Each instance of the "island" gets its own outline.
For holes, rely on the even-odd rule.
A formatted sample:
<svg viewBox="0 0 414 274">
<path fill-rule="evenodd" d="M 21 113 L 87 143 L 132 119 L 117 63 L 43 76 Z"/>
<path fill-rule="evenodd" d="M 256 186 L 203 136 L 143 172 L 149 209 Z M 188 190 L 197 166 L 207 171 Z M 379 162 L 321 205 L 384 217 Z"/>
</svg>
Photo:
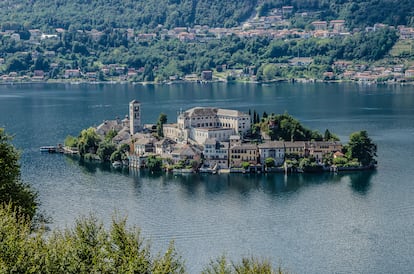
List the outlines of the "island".
<svg viewBox="0 0 414 274">
<path fill-rule="evenodd" d="M 161 112 L 156 124 L 141 124 L 141 102 L 134 100 L 129 103 L 129 114 L 123 119 L 106 120 L 98 126 L 82 130 L 78 137 L 66 136 L 64 150 L 68 154 L 77 155 L 82 159 L 111 163 L 115 167 L 127 167 L 137 169 L 147 168 L 152 172 L 164 171 L 178 173 L 191 173 L 195 172 L 212 173 L 249 173 L 282 172 L 288 173 L 305 172 L 331 172 L 376 169 L 377 146 L 364 130 L 352 133 L 349 142 L 343 145 L 337 136 L 327 129 L 323 134 L 305 127 L 288 113 L 278 114 L 263 112 L 262 117 L 254 110 L 247 113 L 235 110 L 212 107 L 195 107 L 178 113 L 176 123 L 167 123 L 167 116 Z"/>
</svg>

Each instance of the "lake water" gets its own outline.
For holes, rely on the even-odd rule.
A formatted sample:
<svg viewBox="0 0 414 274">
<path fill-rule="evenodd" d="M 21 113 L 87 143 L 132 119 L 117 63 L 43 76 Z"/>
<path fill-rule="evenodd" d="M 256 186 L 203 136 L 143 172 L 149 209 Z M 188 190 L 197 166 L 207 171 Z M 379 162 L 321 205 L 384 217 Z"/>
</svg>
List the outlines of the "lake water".
<svg viewBox="0 0 414 274">
<path fill-rule="evenodd" d="M 270 259 L 274 264 L 294 273 L 409 273 L 414 271 L 414 95 L 413 86 L 385 86 L 346 84 L 283 84 L 265 86 L 249 84 L 185 84 L 164 86 L 39 84 L 29 85 L 0 85 L 0 127 L 5 127 L 8 133 L 15 135 L 14 144 L 22 150 L 22 178 L 38 191 L 42 210 L 53 219 L 52 228 L 71 226 L 76 218 L 92 212 L 108 225 L 114 212 L 128 216 L 129 224 L 140 226 L 144 237 L 151 240 L 154 252 L 165 250 L 170 240 L 174 240 L 178 251 L 182 256 L 190 273 L 197 273 L 212 259 L 224 254 L 233 259 L 251 255 Z M 128 104 L 133 98 L 142 102 L 142 116 L 145 123 L 155 122 L 160 112 L 166 113 L 170 122 L 175 120 L 177 112 L 196 106 L 214 106 L 247 111 L 253 108 L 260 113 L 282 113 L 287 111 L 308 127 L 323 132 L 327 128 L 340 136 L 345 143 L 350 133 L 365 129 L 378 145 L 379 169 L 374 172 L 314 175 L 222 175 L 154 176 L 140 172 L 116 171 L 93 165 L 83 165 L 63 155 L 40 154 L 39 146 L 61 143 L 68 134 L 76 135 L 84 128 L 127 114 Z"/>
</svg>

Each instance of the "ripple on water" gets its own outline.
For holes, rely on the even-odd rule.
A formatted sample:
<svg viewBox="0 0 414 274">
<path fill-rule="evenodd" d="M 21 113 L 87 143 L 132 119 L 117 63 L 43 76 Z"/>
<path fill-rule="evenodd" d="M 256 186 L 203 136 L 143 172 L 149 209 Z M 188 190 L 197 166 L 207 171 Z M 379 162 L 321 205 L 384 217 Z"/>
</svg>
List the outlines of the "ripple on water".
<svg viewBox="0 0 414 274">
<path fill-rule="evenodd" d="M 54 219 L 53 227 L 64 227 L 72 224 L 75 218 L 93 212 L 108 225 L 116 209 L 121 216 L 128 215 L 128 224 L 141 226 L 143 236 L 151 240 L 155 251 L 165 250 L 173 238 L 191 273 L 197 273 L 213 258 L 225 253 L 232 259 L 253 255 L 270 258 L 275 265 L 280 264 L 295 273 L 410 273 L 414 267 L 412 258 L 414 242 L 412 230 L 414 226 L 414 211 L 412 200 L 414 194 L 413 171 L 410 165 L 413 161 L 414 111 L 412 104 L 414 96 L 410 87 L 311 84 L 282 84 L 263 86 L 233 84 L 148 86 L 116 85 L 28 85 L 17 87 L 0 86 L 0 125 L 5 125 L 15 136 L 14 142 L 22 151 L 22 178 L 38 190 L 42 209 Z M 153 176 L 143 173 L 116 172 L 94 165 L 82 165 L 61 155 L 40 155 L 38 147 L 62 142 L 68 133 L 76 136 L 81 129 L 115 117 L 122 117 L 128 113 L 127 105 L 133 98 L 143 102 L 143 123 L 150 123 L 156 120 L 160 112 L 167 113 L 169 122 L 173 122 L 179 109 L 185 110 L 200 104 L 269 113 L 281 113 L 286 111 L 303 121 L 306 126 L 323 131 L 328 128 L 346 140 L 351 132 L 366 129 L 378 144 L 379 168 L 374 174 L 347 174 L 311 176 L 304 175 L 216 176 Z"/>
</svg>

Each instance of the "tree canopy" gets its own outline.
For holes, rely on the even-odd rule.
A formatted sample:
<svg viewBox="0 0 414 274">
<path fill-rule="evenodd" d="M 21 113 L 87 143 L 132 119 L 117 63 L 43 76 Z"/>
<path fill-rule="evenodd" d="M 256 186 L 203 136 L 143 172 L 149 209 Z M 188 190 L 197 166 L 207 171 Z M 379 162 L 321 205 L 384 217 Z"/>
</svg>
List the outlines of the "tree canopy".
<svg viewBox="0 0 414 274">
<path fill-rule="evenodd" d="M 7 73 L 14 72 L 25 75 L 39 69 L 43 69 L 47 78 L 65 78 L 65 70 L 70 68 L 75 69 L 81 68 L 82 73 L 95 72 L 98 80 L 103 80 L 121 75 L 128 68 L 134 68 L 138 74 L 129 80 L 136 81 L 155 81 L 162 82 L 172 76 L 182 77 L 192 73 L 200 73 L 204 70 L 213 70 L 225 65 L 230 68 L 243 70 L 254 66 L 258 81 L 269 81 L 279 78 L 314 78 L 322 79 L 324 73 L 332 70 L 332 63 L 337 60 L 347 60 L 359 62 L 367 62 L 376 61 L 386 57 L 398 38 L 395 30 L 386 28 L 367 33 L 364 32 L 347 37 L 335 37 L 319 39 L 315 38 L 294 38 L 286 40 L 274 39 L 266 37 L 241 38 L 235 35 L 216 39 L 208 39 L 203 42 L 190 43 L 173 38 L 161 38 L 161 34 L 150 41 L 141 42 L 130 39 L 126 36 L 126 30 L 110 28 L 104 31 L 100 39 L 93 39 L 90 33 L 85 30 L 71 29 L 62 34 L 56 39 L 48 39 L 42 40 L 37 44 L 17 42 L 6 35 L 0 35 L 0 57 L 5 59 L 5 64 L 0 67 L 0 73 Z M 288 60 L 297 56 L 298 52 L 304 57 L 313 57 L 313 61 L 310 65 L 292 66 Z M 101 69 L 103 65 L 117 64 L 122 70 L 109 69 L 104 74 Z M 80 51 L 80 45 L 86 50 Z M 53 51 L 52 55 L 47 54 Z"/>
<path fill-rule="evenodd" d="M 233 27 L 257 12 L 260 15 L 264 15 L 274 8 L 282 8 L 282 6 L 293 6 L 294 12 L 311 12 L 310 20 L 331 20 L 335 18 L 345 19 L 350 28 L 363 27 L 377 23 L 383 23 L 395 26 L 402 25 L 413 25 L 414 6 L 411 0 L 364 0 L 354 1 L 332 0 L 313 1 L 307 0 L 229 0 L 225 1 L 213 0 L 206 1 L 194 0 L 151 0 L 143 1 L 121 0 L 107 1 L 101 0 L 91 1 L 79 0 L 69 1 L 57 0 L 23 1 L 12 0 L 0 2 L 0 16 L 3 29 L 17 29 L 23 38 L 27 39 L 28 34 L 24 32 L 26 26 L 30 25 L 34 28 L 53 29 L 57 28 L 90 29 L 95 28 L 101 30 L 109 28 L 156 29 L 160 24 L 167 28 L 200 25 L 208 25 L 212 27 Z M 305 18 L 294 18 L 299 22 Z"/>
<path fill-rule="evenodd" d="M 162 159 L 160 157 L 156 157 L 152 155 L 150 155 L 147 160 L 146 164 L 149 170 L 149 171 L 154 172 L 158 172 L 162 170 Z"/>
<path fill-rule="evenodd" d="M 347 150 L 346 154 L 349 159 L 356 159 L 360 162 L 362 166 L 368 166 L 376 163 L 375 159 L 377 155 L 377 146 L 368 135 L 367 131 L 359 131 L 351 134 L 349 142 L 345 149 Z"/>
<path fill-rule="evenodd" d="M 345 19 L 351 29 L 364 27 L 378 23 L 385 23 L 393 26 L 404 25 L 413 25 L 414 6 L 412 1 L 408 0 L 361 0 L 355 1 L 333 0 L 321 0 L 317 1 L 307 0 L 264 0 L 259 6 L 258 10 L 261 15 L 267 14 L 272 8 L 280 8 L 283 6 L 293 6 L 295 12 L 301 12 L 305 11 L 316 13 L 312 19 L 317 20 L 331 20 L 335 18 Z"/>
<path fill-rule="evenodd" d="M 47 238 L 44 230 L 33 231 L 31 221 L 21 216 L 9 205 L 0 205 L 0 268 L 2 273 L 136 273 L 181 274 L 187 272 L 183 261 L 172 241 L 164 253 L 152 254 L 149 242 L 143 238 L 138 227 L 127 227 L 125 218 L 114 217 L 108 229 L 95 217 L 93 216 L 79 218 L 71 228 L 49 232 Z M 260 260 L 254 257 L 242 258 L 241 262 L 231 262 L 224 255 L 208 264 L 201 273 L 262 273 L 266 274 L 277 273 L 282 274 L 281 268 L 275 269 L 268 260 Z"/>
<path fill-rule="evenodd" d="M 4 27 L 23 28 L 24 25 L 30 25 L 34 28 L 51 29 L 58 28 L 90 29 L 95 28 L 101 30 L 109 27 L 116 28 L 156 29 L 160 24 L 168 28 L 201 25 L 209 25 L 213 27 L 234 26 L 251 15 L 256 7 L 257 0 L 229 0 L 225 1 L 213 0 L 206 1 L 192 0 L 152 0 L 142 1 L 122 0 L 106 1 L 102 0 L 88 1 L 83 0 L 65 1 L 61 0 L 53 1 L 48 0 L 32 1 L 27 0 L 23 1 L 12 0 L 0 2 L 0 17 Z"/>
<path fill-rule="evenodd" d="M 160 137 L 164 137 L 163 130 L 163 126 L 166 122 L 167 124 L 167 115 L 163 113 L 160 113 L 159 117 L 157 121 L 157 135 Z"/>
<path fill-rule="evenodd" d="M 274 115 L 267 116 L 267 118 L 263 118 L 259 124 L 261 131 L 266 133 L 270 136 L 272 140 L 297 141 L 305 141 L 312 140 L 319 141 L 323 139 L 321 134 L 317 131 L 313 131 L 305 127 L 296 119 L 287 113 L 282 114 Z"/>
<path fill-rule="evenodd" d="M 87 128 L 89 129 L 82 130 L 79 137 L 78 138 L 77 143 L 79 152 L 82 157 L 88 153 L 96 153 L 97 150 L 99 146 L 100 141 L 101 141 L 94 128 Z"/>
<path fill-rule="evenodd" d="M 3 128 L 0 128 L 0 204 L 8 203 L 12 204 L 12 208 L 16 209 L 20 212 L 29 217 L 32 218 L 36 212 L 38 204 L 36 197 L 37 195 L 29 186 L 21 181 L 20 174 L 19 153 L 11 143 L 12 137 L 5 132 Z"/>
<path fill-rule="evenodd" d="M 0 205 L 0 268 L 2 273 L 184 273 L 184 263 L 176 251 L 172 243 L 166 252 L 155 256 L 151 254 L 149 243 L 142 237 L 139 228 L 127 228 L 125 218 L 114 218 L 108 230 L 93 216 L 78 219 L 72 228 L 68 228 L 63 231 L 55 230 L 46 237 L 44 230 L 31 231 L 31 221 L 23 218 L 9 206 Z"/>
</svg>

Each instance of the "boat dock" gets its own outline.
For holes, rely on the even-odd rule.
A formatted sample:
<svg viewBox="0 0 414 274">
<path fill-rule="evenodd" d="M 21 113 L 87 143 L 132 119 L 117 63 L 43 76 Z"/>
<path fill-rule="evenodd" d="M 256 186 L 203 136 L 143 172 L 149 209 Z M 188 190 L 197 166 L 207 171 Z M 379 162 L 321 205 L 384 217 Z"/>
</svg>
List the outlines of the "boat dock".
<svg viewBox="0 0 414 274">
<path fill-rule="evenodd" d="M 45 153 L 57 153 L 70 154 L 74 155 L 79 153 L 77 148 L 72 148 L 64 146 L 63 146 L 60 144 L 56 145 L 58 146 L 44 146 L 40 147 L 40 152 Z"/>
</svg>

